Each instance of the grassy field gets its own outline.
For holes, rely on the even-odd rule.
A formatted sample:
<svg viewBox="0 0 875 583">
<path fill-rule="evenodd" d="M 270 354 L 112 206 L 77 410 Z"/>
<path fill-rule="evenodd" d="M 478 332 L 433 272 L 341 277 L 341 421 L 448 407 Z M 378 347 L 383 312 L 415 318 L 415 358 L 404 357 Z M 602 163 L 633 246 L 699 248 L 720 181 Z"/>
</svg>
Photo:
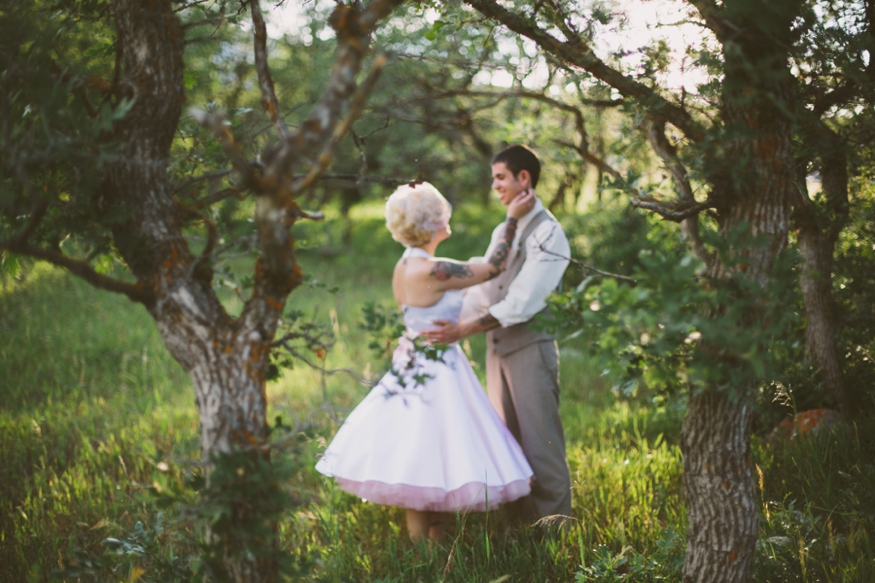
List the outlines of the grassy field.
<svg viewBox="0 0 875 583">
<path fill-rule="evenodd" d="M 196 566 L 197 544 L 191 519 L 179 506 L 162 507 L 149 486 L 186 473 L 187 461 L 198 458 L 198 422 L 190 380 L 165 351 L 146 311 L 123 298 L 94 290 L 60 271 L 37 264 L 21 278 L 0 281 L 0 583 L 34 581 L 185 581 Z M 302 435 L 297 453 L 287 460 L 293 469 L 285 485 L 300 503 L 280 520 L 281 543 L 299 581 L 493 582 L 506 581 L 679 581 L 684 549 L 685 515 L 678 438 L 684 403 L 658 406 L 644 399 L 620 401 L 610 392 L 611 383 L 579 344 L 562 343 L 562 410 L 574 487 L 574 524 L 566 539 L 540 541 L 537 531 L 511 527 L 502 511 L 454 516 L 445 543 L 430 552 L 407 542 L 401 511 L 362 502 L 340 491 L 312 469 L 316 456 L 336 429 L 339 416 L 364 396 L 367 389 L 344 374 L 325 376 L 300 365 L 269 385 L 270 418 L 301 419 L 328 402 L 332 407 L 314 417 L 317 429 Z M 846 432 L 775 451 L 753 439 L 762 505 L 756 582 L 873 582 L 875 573 L 875 423 L 862 420 Z M 326 260 L 312 250 L 301 253 L 310 284 L 294 292 L 289 304 L 333 328 L 337 341 L 327 364 L 373 377 L 377 366 L 359 324 L 366 301 L 391 305 L 388 275 L 401 249 L 384 231 L 378 206 L 358 211 L 352 249 L 369 249 L 367 254 L 342 253 Z M 459 211 L 454 234 L 441 251 L 462 258 L 484 247 L 493 218 Z M 339 227 L 330 221 L 301 233 L 306 243 L 315 248 L 336 244 Z M 467 345 L 476 362 L 484 347 L 480 338 Z M 229 290 L 224 296 L 231 311 L 240 304 Z"/>
</svg>

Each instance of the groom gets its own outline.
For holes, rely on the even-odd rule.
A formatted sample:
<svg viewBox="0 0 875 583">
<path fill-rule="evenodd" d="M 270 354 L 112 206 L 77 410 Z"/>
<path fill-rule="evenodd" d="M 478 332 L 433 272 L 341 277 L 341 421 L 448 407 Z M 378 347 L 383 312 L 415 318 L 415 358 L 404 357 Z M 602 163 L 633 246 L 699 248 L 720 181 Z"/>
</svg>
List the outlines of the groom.
<svg viewBox="0 0 875 583">
<path fill-rule="evenodd" d="M 494 279 L 470 289 L 465 298 L 465 312 L 479 309 L 480 317 L 454 323 L 435 321 L 439 327 L 422 333 L 434 340 L 448 344 L 481 332 L 487 332 L 487 389 L 490 400 L 520 444 L 534 472 L 531 494 L 517 505 L 516 511 L 528 520 L 552 516 L 571 517 L 571 485 L 565 450 L 564 434 L 559 414 L 558 349 L 552 334 L 529 327 L 538 314 L 547 313 L 546 298 L 556 289 L 569 262 L 570 248 L 562 227 L 538 199 L 533 209 L 518 221 L 518 228 L 506 269 Z M 492 158 L 492 186 L 505 206 L 522 193 L 537 186 L 541 168 L 539 159 L 533 151 L 517 144 L 501 151 Z M 504 222 L 494 230 L 486 257 L 502 239 L 504 228 Z"/>
</svg>

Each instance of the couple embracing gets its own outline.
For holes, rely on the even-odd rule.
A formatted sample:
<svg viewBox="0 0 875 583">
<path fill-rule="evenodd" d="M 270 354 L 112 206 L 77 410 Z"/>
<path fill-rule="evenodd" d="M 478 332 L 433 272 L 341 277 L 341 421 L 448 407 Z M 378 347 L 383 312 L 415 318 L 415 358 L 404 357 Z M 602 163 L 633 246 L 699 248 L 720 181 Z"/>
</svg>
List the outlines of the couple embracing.
<svg viewBox="0 0 875 583">
<path fill-rule="evenodd" d="M 428 183 L 400 186 L 386 203 L 387 228 L 407 248 L 395 268 L 392 285 L 406 328 L 389 372 L 351 413 L 315 467 L 324 474 L 335 478 L 340 488 L 375 503 L 405 508 L 410 538 L 440 539 L 446 513 L 491 509 L 509 503 L 515 516 L 528 522 L 556 515 L 560 520 L 571 515 L 571 485 L 559 412 L 558 351 L 553 336 L 529 325 L 545 309 L 547 296 L 557 287 L 569 260 L 569 243 L 560 226 L 534 194 L 541 171 L 539 158 L 528 148 L 514 145 L 496 154 L 492 161 L 492 186 L 507 209 L 507 219 L 495 229 L 485 259 L 462 262 L 435 256 L 438 244 L 450 236 L 450 204 Z M 458 342 L 462 338 L 485 332 L 487 337 L 487 392 L 482 388 Z M 438 359 L 428 358 L 414 349 L 416 336 L 449 346 Z"/>
</svg>

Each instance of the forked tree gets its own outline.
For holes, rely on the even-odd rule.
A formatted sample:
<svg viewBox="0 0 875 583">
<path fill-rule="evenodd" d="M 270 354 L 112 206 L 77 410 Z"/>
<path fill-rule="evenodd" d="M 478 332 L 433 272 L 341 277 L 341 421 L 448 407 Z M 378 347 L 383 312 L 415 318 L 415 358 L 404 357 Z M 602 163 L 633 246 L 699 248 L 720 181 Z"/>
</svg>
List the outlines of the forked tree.
<svg viewBox="0 0 875 583">
<path fill-rule="evenodd" d="M 268 66 L 265 24 L 258 1 L 214 3 L 210 23 L 220 25 L 227 14 L 251 12 L 255 64 L 264 107 L 274 127 L 275 139 L 254 159 L 244 157 L 219 112 L 194 112 L 222 144 L 239 177 L 238 187 L 183 201 L 168 172 L 172 146 L 185 107 L 186 43 L 191 26 L 182 26 L 181 13 L 201 2 L 117 0 L 60 3 L 18 2 L 3 14 L 4 36 L 0 48 L 3 70 L 3 190 L 0 250 L 58 265 L 101 289 L 119 293 L 144 306 L 154 320 L 169 352 L 192 377 L 200 419 L 200 442 L 203 459 L 209 463 L 216 454 L 242 452 L 262 457 L 267 440 L 265 377 L 269 352 L 289 294 L 304 280 L 290 228 L 307 214 L 295 202 L 327 168 L 337 145 L 358 116 L 385 60 L 379 56 L 370 61 L 370 72 L 361 80 L 374 29 L 401 0 L 374 0 L 366 4 L 337 5 L 330 18 L 338 42 L 328 85 L 307 119 L 295 129 L 285 125 Z M 238 316 L 229 315 L 215 292 L 213 262 L 220 236 L 206 209 L 229 195 L 253 197 L 257 250 L 251 292 Z M 85 19 L 112 30 L 115 50 L 105 55 L 111 77 L 78 77 L 61 49 L 75 22 Z M 236 540 L 223 541 L 225 572 L 235 581 L 273 581 L 277 566 L 254 549 L 236 548 Z M 96 267 L 93 260 L 101 247 L 114 250 L 130 271 L 131 279 L 117 278 Z M 206 245 L 194 250 L 187 235 L 195 227 L 206 233 Z M 65 233 L 84 243 L 60 247 Z"/>
</svg>

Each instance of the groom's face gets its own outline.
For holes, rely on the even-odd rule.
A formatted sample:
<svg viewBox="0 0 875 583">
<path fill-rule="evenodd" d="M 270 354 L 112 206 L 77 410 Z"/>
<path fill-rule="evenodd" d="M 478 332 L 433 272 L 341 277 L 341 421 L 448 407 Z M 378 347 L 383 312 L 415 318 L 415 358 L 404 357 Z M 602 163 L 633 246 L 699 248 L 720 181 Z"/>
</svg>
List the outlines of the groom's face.
<svg viewBox="0 0 875 583">
<path fill-rule="evenodd" d="M 492 176 L 493 178 L 492 187 L 497 193 L 502 204 L 505 206 L 509 205 L 520 193 L 528 187 L 528 171 L 522 170 L 516 178 L 503 162 L 498 162 L 492 165 Z"/>
</svg>

